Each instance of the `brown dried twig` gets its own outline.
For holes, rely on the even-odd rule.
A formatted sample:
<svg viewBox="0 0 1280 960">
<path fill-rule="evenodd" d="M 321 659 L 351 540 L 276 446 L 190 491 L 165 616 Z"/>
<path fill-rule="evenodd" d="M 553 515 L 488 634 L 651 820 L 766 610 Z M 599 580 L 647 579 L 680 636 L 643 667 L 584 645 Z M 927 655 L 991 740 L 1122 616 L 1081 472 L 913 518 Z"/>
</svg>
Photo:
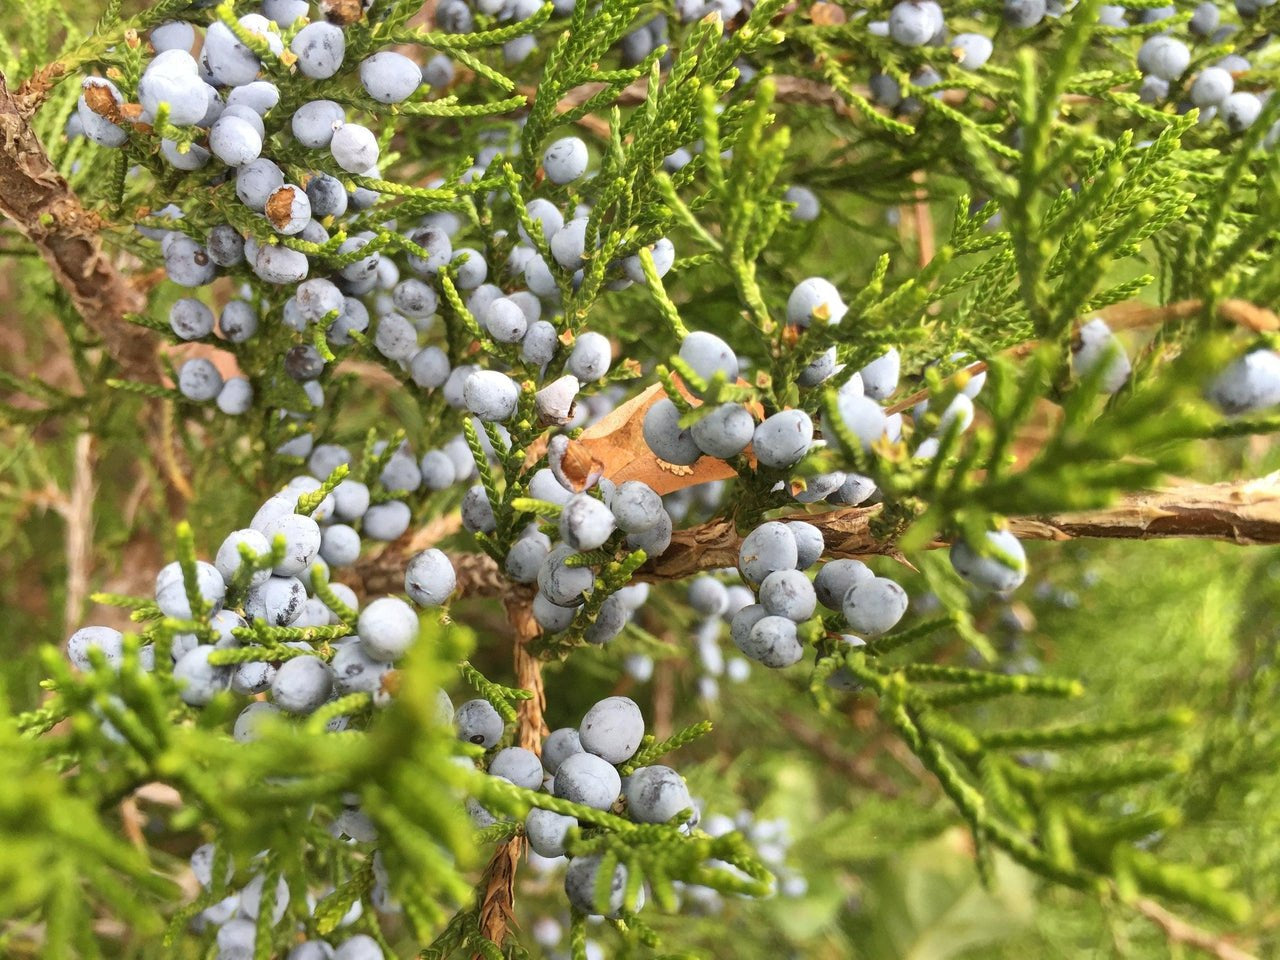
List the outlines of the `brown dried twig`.
<svg viewBox="0 0 1280 960">
<path fill-rule="evenodd" d="M 1174 539 L 1209 539 L 1245 545 L 1280 545 L 1280 476 L 1279 472 L 1249 481 L 1213 484 L 1188 483 L 1157 491 L 1124 494 L 1113 506 L 1085 512 L 1008 517 L 1009 528 L 1022 540 L 1118 539 L 1125 540 Z M 731 519 L 717 519 L 675 532 L 667 552 L 642 566 L 637 577 L 651 582 L 683 579 L 703 571 L 736 566 L 742 538 Z M 898 547 L 893 539 L 878 539 L 871 526 L 882 507 L 870 506 L 798 515 L 823 532 L 827 558 L 895 555 Z M 450 555 L 458 574 L 459 593 L 468 596 L 503 596 L 513 589 L 492 559 L 483 554 L 466 553 Z M 356 569 L 366 588 L 376 592 L 400 588 L 409 556 L 395 543 Z M 929 548 L 947 546 L 945 541 L 935 540 Z"/>
<path fill-rule="evenodd" d="M 1280 472 L 1242 483 L 1184 484 L 1166 490 L 1131 493 L 1121 497 L 1114 506 L 1093 511 L 1008 518 L 1009 528 L 1022 540 L 1119 539 L 1211 539 L 1243 544 L 1280 544 Z M 640 569 L 640 578 L 652 580 L 681 579 L 700 571 L 735 566 L 742 539 L 731 520 L 715 520 L 675 533 L 668 551 Z M 882 508 L 873 506 L 802 516 L 823 533 L 828 558 L 894 554 L 896 542 L 875 537 L 871 524 Z M 946 546 L 945 541 L 934 541 L 930 547 Z"/>
<path fill-rule="evenodd" d="M 513 655 L 517 686 L 533 693 L 532 697 L 519 703 L 517 710 L 516 745 L 540 755 L 542 742 L 548 731 L 544 720 L 545 696 L 540 661 L 529 652 L 528 644 L 540 634 L 540 628 L 533 616 L 531 600 L 526 591 L 515 593 L 507 591 L 505 607 L 508 619 L 514 633 Z M 524 836 L 518 836 L 501 844 L 490 860 L 485 872 L 479 918 L 480 931 L 489 941 L 500 946 L 505 942 L 514 918 L 515 893 L 514 888 L 517 865 L 524 846 Z"/>
<path fill-rule="evenodd" d="M 1198 927 L 1172 913 L 1154 901 L 1147 898 L 1141 898 L 1132 903 L 1137 912 L 1158 926 L 1171 944 L 1178 944 L 1192 947 L 1220 960 L 1257 960 L 1255 955 L 1237 946 L 1225 937 Z"/>
</svg>

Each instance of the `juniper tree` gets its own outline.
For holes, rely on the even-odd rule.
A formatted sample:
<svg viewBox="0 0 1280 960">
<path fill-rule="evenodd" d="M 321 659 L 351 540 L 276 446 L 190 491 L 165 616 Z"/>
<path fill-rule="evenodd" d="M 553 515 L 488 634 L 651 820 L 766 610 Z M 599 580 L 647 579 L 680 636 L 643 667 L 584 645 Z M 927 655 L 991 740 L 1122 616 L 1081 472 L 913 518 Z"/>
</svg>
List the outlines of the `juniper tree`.
<svg viewBox="0 0 1280 960">
<path fill-rule="evenodd" d="M 1269 435 L 1280 427 L 1276 247 L 1280 191 L 1273 5 L 993 3 L 578 3 L 352 0 L 77 5 L 8 2 L 0 76 L 0 198 L 11 303 L 0 407 L 7 442 L 5 600 L 12 628 L 0 737 L 0 890 L 7 955 L 311 957 L 597 955 L 908 954 L 1067 949 L 1109 919 L 1221 957 L 1268 953 L 1275 889 L 1274 579 L 1264 546 L 1280 541 Z M 914 892 L 922 882 L 995 921 L 947 926 Z M 53 583 L 63 617 L 27 596 Z M 1038 929 L 1025 933 L 1025 900 L 1034 882 Z M 61 514 L 64 540 L 33 508 Z M 1232 547 L 1124 542 L 1222 540 Z"/>
</svg>

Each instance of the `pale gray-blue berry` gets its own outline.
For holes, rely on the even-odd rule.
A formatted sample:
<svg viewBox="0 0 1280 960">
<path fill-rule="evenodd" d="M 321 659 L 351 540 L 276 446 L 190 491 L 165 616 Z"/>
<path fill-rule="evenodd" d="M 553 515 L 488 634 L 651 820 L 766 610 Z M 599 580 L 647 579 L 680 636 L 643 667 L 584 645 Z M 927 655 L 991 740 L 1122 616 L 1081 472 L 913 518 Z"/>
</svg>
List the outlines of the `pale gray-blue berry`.
<svg viewBox="0 0 1280 960">
<path fill-rule="evenodd" d="M 739 650 L 749 658 L 772 668 L 779 669 L 790 666 L 802 659 L 804 650 L 798 639 L 795 622 L 785 617 L 769 615 L 762 609 L 763 615 L 746 631 L 745 636 L 739 630 L 733 638 Z"/>
<path fill-rule="evenodd" d="M 637 704 L 629 698 L 616 696 L 599 701 L 588 710 L 579 726 L 580 741 L 584 750 L 614 764 L 626 762 L 638 750 L 644 735 L 645 727 L 643 717 Z"/>
<path fill-rule="evenodd" d="M 575 181 L 585 173 L 589 159 L 586 144 L 578 137 L 566 137 L 553 142 L 543 153 L 543 166 L 548 179 L 555 184 L 563 185 Z"/>
<path fill-rule="evenodd" d="M 985 555 L 961 538 L 950 547 L 950 559 L 953 567 L 959 575 L 981 589 L 999 593 L 1009 593 L 1024 582 L 1028 572 L 1028 566 L 1024 550 L 1019 540 L 1008 530 L 987 531 L 985 537 L 991 552 Z"/>
<path fill-rule="evenodd" d="M 838 611 L 842 610 L 844 598 L 854 586 L 873 579 L 874 574 L 865 564 L 858 560 L 850 558 L 840 558 L 828 562 L 819 569 L 813 583 L 817 598 L 825 607 Z"/>
<path fill-rule="evenodd" d="M 496 710 L 488 701 L 481 699 L 474 699 L 463 703 L 457 710 L 453 718 L 459 740 L 482 746 L 487 749 L 495 745 L 501 738 L 504 731 L 504 724 L 501 717 Z"/>
<path fill-rule="evenodd" d="M 591 753 L 584 752 L 570 755 L 560 763 L 555 774 L 554 788 L 555 796 L 568 801 L 601 810 L 609 810 L 621 792 L 621 779 L 617 771 L 610 762 Z"/>
<path fill-rule="evenodd" d="M 322 21 L 306 24 L 295 36 L 290 45 L 291 52 L 297 56 L 297 68 L 304 76 L 314 79 L 327 79 L 335 75 L 341 67 L 345 56 L 345 34 L 339 26 Z"/>
<path fill-rule="evenodd" d="M 744 579 L 750 584 L 759 585 L 771 572 L 796 569 L 798 557 L 798 547 L 794 534 L 785 523 L 770 521 L 762 524 L 745 537 L 739 551 L 738 567 Z"/>
<path fill-rule="evenodd" d="M 372 99 L 383 104 L 399 103 L 409 98 L 422 83 L 422 70 L 415 62 L 402 54 L 392 51 L 381 51 L 364 59 L 360 64 L 359 75 L 362 86 Z"/>
<path fill-rule="evenodd" d="M 689 429 L 680 427 L 681 412 L 670 399 L 663 397 L 653 404 L 646 413 L 643 423 L 643 436 L 650 449 L 658 458 L 675 465 L 692 465 L 702 456 L 702 452 Z"/>
<path fill-rule="evenodd" d="M 300 656 L 286 660 L 278 669 L 271 685 L 272 701 L 286 712 L 296 714 L 310 714 L 328 699 L 333 685 L 333 674 L 328 664 L 316 656 Z"/>
<path fill-rule="evenodd" d="M 806 620 L 813 615 L 816 605 L 816 597 L 813 585 L 803 573 L 795 569 L 775 571 L 765 578 L 759 589 L 760 602 L 769 616 L 782 616 L 798 623 Z"/>
<path fill-rule="evenodd" d="M 568 831 L 579 824 L 575 817 L 560 814 L 542 808 L 534 807 L 529 812 L 525 821 L 525 833 L 532 850 L 543 857 L 556 857 L 564 855 Z"/>
<path fill-rule="evenodd" d="M 843 598 L 841 611 L 851 628 L 858 633 L 870 637 L 876 637 L 888 632 L 900 621 L 908 606 L 907 594 L 899 584 L 889 578 L 875 577 L 855 584 Z"/>
<path fill-rule="evenodd" d="M 517 786 L 532 790 L 538 790 L 542 784 L 544 771 L 539 757 L 531 751 L 517 746 L 512 746 L 499 751 L 491 760 L 488 770 L 489 775 L 503 777 Z"/>
<path fill-rule="evenodd" d="M 396 597 L 382 597 L 368 604 L 359 614 L 357 632 L 366 654 L 372 659 L 389 662 L 400 658 L 417 640 L 419 629 L 418 615 L 408 603 Z"/>
<path fill-rule="evenodd" d="M 692 810 L 694 806 L 687 784 L 677 771 L 667 766 L 654 765 L 636 769 L 628 778 L 624 785 L 623 794 L 627 802 L 627 814 L 634 822 L 656 824 L 667 823 L 683 811 Z"/>
<path fill-rule="evenodd" d="M 406 593 L 417 603 L 424 606 L 438 606 L 446 602 L 456 587 L 456 573 L 447 555 L 438 549 L 430 548 L 415 555 L 406 566 L 405 581 Z"/>
</svg>

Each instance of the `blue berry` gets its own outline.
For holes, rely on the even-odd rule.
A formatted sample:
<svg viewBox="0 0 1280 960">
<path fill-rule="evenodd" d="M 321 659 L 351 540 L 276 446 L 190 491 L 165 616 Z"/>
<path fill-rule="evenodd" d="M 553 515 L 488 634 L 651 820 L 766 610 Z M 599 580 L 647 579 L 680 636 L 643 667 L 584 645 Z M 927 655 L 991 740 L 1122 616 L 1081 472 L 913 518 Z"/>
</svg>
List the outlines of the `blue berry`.
<svg viewBox="0 0 1280 960">
<path fill-rule="evenodd" d="M 615 696 L 599 701 L 588 710 L 578 728 L 581 744 L 584 750 L 613 764 L 622 763 L 631 758 L 639 748 L 645 732 L 645 724 L 638 705 L 628 698 Z"/>
</svg>

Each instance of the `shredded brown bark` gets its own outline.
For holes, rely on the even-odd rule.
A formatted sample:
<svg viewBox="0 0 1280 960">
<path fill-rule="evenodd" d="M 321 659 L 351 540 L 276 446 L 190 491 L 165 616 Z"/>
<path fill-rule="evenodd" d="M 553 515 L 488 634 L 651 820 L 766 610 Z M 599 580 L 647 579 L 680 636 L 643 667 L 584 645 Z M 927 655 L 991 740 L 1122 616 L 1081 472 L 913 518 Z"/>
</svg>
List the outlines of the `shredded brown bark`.
<svg viewBox="0 0 1280 960">
<path fill-rule="evenodd" d="M 528 590 L 507 591 L 504 607 L 513 632 L 513 653 L 517 686 L 532 692 L 534 697 L 520 702 L 517 709 L 516 745 L 540 755 L 542 742 L 548 732 L 544 721 L 545 697 L 540 661 L 529 652 L 527 645 L 539 635 L 540 629 L 532 613 L 532 605 Z M 505 942 L 514 921 L 515 892 L 514 888 L 517 865 L 525 843 L 523 836 L 518 836 L 498 846 L 487 867 L 484 878 L 484 890 L 479 915 L 480 930 L 488 940 L 500 946 Z"/>
<path fill-rule="evenodd" d="M 99 233 L 103 224 L 98 216 L 84 207 L 55 168 L 28 121 L 32 108 L 33 96 L 15 97 L 0 73 L 0 212 L 14 223 L 41 254 L 59 285 L 67 292 L 86 325 L 95 332 L 126 378 L 158 383 L 160 375 L 155 346 L 145 329 L 127 322 L 126 315 L 144 310 L 145 298 L 124 277 L 104 253 Z"/>
<path fill-rule="evenodd" d="M 1119 539 L 1209 539 L 1244 545 L 1280 545 L 1280 476 L 1280 472 L 1245 482 L 1209 484 L 1186 483 L 1162 490 L 1125 494 L 1113 506 L 1093 511 L 1007 518 L 1011 530 L 1022 540 Z M 703 571 L 736 566 L 741 539 L 732 520 L 718 519 L 675 532 L 667 552 L 642 566 L 638 578 L 649 581 L 682 579 Z M 898 555 L 894 539 L 878 539 L 871 528 L 880 506 L 841 509 L 819 514 L 797 514 L 795 518 L 811 523 L 823 533 L 827 558 Z M 504 596 L 519 588 L 508 581 L 492 559 L 482 553 L 451 554 L 458 577 L 458 594 L 468 596 Z M 375 557 L 363 560 L 356 569 L 368 591 L 383 592 L 402 588 L 404 567 L 411 555 L 394 544 Z M 936 548 L 948 545 L 939 539 L 928 546 Z"/>
</svg>

